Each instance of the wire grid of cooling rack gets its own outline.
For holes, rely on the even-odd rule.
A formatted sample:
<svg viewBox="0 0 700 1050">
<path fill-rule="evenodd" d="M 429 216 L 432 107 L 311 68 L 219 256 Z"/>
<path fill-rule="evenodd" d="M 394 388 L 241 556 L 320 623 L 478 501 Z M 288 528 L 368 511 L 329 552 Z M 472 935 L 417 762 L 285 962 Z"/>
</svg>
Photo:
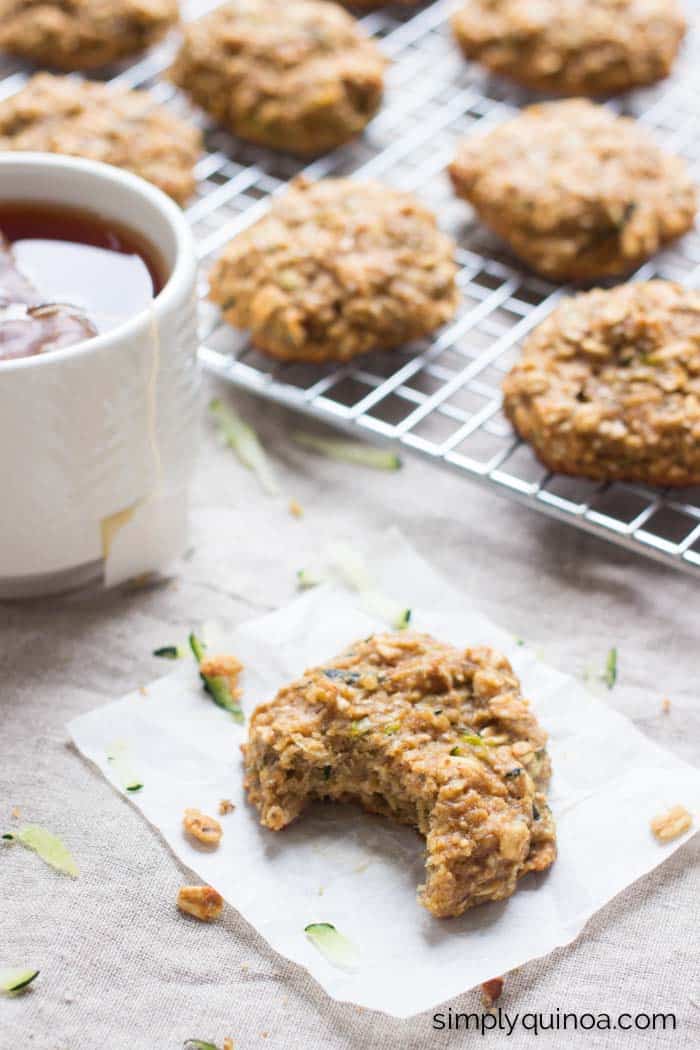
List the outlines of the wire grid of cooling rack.
<svg viewBox="0 0 700 1050">
<path fill-rule="evenodd" d="M 557 288 L 523 270 L 452 195 L 444 170 L 460 138 L 492 127 L 532 98 L 464 61 L 449 34 L 450 0 L 438 0 L 418 8 L 386 8 L 361 19 L 392 61 L 384 105 L 361 139 L 310 164 L 243 144 L 208 124 L 161 75 L 171 60 L 174 43 L 166 43 L 135 64 L 122 66 L 106 79 L 152 90 L 156 98 L 190 117 L 206 130 L 207 153 L 197 166 L 197 196 L 187 210 L 202 260 L 202 362 L 207 369 L 235 385 L 369 440 L 402 446 L 537 510 L 678 568 L 700 573 L 700 488 L 667 492 L 639 485 L 591 482 L 550 473 L 540 465 L 528 447 L 516 437 L 501 411 L 501 380 L 517 357 L 521 340 L 568 289 Z M 462 306 L 456 318 L 434 338 L 388 353 L 373 353 L 341 367 L 275 363 L 257 352 L 242 335 L 222 323 L 217 310 L 206 301 L 206 272 L 224 243 L 263 214 L 269 198 L 302 170 L 312 177 L 347 175 L 379 178 L 396 187 L 416 192 L 437 211 L 441 224 L 457 241 Z M 684 154 L 700 177 L 700 43 L 692 33 L 675 73 L 664 85 L 638 92 L 612 105 L 646 122 L 668 147 Z M 695 231 L 637 272 L 636 279 L 659 276 L 700 285 L 700 236 Z M 0 68 L 0 98 L 17 90 L 27 75 L 19 63 Z M 185 18 L 197 17 L 218 3 L 195 0 L 185 7 Z"/>
</svg>

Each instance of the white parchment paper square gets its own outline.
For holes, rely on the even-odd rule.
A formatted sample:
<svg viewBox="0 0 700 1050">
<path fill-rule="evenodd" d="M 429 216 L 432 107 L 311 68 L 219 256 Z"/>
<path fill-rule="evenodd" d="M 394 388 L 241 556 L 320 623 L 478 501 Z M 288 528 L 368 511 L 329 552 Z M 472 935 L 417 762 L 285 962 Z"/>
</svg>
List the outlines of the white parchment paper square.
<svg viewBox="0 0 700 1050">
<path fill-rule="evenodd" d="M 416 888 L 423 878 L 422 841 L 413 831 L 350 807 L 316 804 L 294 825 L 279 834 L 261 828 L 243 793 L 240 750 L 246 732 L 205 696 L 192 661 L 149 686 L 145 697 L 139 691 L 73 721 L 68 728 L 79 750 L 119 787 L 105 756 L 115 741 L 126 741 L 145 788 L 128 797 L 189 867 L 224 896 L 281 954 L 306 967 L 331 996 L 401 1017 L 412 1016 L 574 939 L 595 911 L 674 851 L 688 835 L 662 847 L 650 834 L 649 819 L 678 802 L 700 812 L 700 772 L 657 747 L 620 715 L 587 692 L 580 682 L 545 665 L 525 646 L 477 612 L 392 530 L 374 548 L 369 562 L 384 591 L 413 610 L 412 626 L 457 645 L 491 644 L 508 655 L 547 733 L 553 768 L 550 801 L 558 827 L 559 857 L 550 872 L 526 877 L 510 901 L 479 907 L 458 919 L 435 920 L 416 901 Z M 229 648 L 245 663 L 243 707 L 247 713 L 307 667 L 331 657 L 353 641 L 386 626 L 364 612 L 358 596 L 326 584 L 277 611 L 234 629 Z M 225 833 L 219 850 L 199 851 L 182 835 L 183 808 L 195 806 L 214 816 L 221 798 L 233 799 L 236 811 L 222 819 Z M 355 973 L 333 967 L 306 938 L 303 927 L 312 922 L 330 922 L 357 946 L 360 961 Z"/>
</svg>

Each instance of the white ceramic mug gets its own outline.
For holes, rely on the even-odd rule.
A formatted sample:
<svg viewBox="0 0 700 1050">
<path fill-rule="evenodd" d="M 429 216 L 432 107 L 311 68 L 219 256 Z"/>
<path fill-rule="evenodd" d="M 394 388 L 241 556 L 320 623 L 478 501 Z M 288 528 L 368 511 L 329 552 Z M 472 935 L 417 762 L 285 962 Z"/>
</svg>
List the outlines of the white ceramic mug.
<svg viewBox="0 0 700 1050">
<path fill-rule="evenodd" d="M 191 232 L 182 212 L 164 193 L 132 174 L 110 166 L 76 158 L 36 153 L 0 154 L 0 202 L 34 202 L 82 209 L 124 226 L 152 245 L 165 267 L 166 282 L 150 307 L 108 332 L 71 347 L 39 355 L 0 362 L 0 598 L 53 593 L 102 577 L 107 585 L 162 568 L 185 549 L 187 532 L 187 493 L 197 447 L 199 385 L 196 358 L 196 256 Z"/>
</svg>

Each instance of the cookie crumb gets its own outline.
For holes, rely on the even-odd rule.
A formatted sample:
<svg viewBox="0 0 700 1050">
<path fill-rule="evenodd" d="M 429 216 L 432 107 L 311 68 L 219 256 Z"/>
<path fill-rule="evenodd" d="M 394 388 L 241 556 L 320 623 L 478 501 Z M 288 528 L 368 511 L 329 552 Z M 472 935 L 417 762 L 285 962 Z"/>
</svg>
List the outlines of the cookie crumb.
<svg viewBox="0 0 700 1050">
<path fill-rule="evenodd" d="M 187 808 L 184 813 L 183 820 L 183 828 L 188 835 L 205 845 L 215 847 L 219 845 L 222 835 L 222 828 L 218 821 L 202 813 L 198 808 Z"/>
<path fill-rule="evenodd" d="M 652 832 L 658 841 L 662 843 L 670 842 L 686 832 L 692 825 L 693 819 L 689 811 L 683 805 L 676 805 L 666 812 L 652 819 L 650 825 Z"/>
<path fill-rule="evenodd" d="M 210 886 L 185 886 L 179 890 L 176 903 L 179 910 L 202 921 L 212 921 L 219 917 L 223 909 L 224 901 L 220 894 Z"/>
<path fill-rule="evenodd" d="M 236 807 L 234 803 L 229 799 L 223 799 L 219 801 L 218 809 L 219 815 L 226 815 L 234 811 Z"/>
<path fill-rule="evenodd" d="M 222 1050 L 234 1050 L 234 1043 L 232 1037 L 226 1037 L 223 1043 Z"/>
<path fill-rule="evenodd" d="M 504 985 L 504 977 L 498 977 L 482 983 L 481 988 L 481 1000 L 484 1007 L 487 1010 L 491 1009 L 494 1004 L 500 997 L 502 993 Z"/>
<path fill-rule="evenodd" d="M 304 515 L 304 511 L 301 505 L 294 499 L 289 502 L 289 513 L 294 517 L 298 519 L 302 518 Z"/>
<path fill-rule="evenodd" d="M 15 820 L 19 820 L 21 816 L 20 808 L 16 806 L 11 810 L 11 817 Z"/>
<path fill-rule="evenodd" d="M 142 686 L 139 687 L 139 693 L 143 696 L 147 696 L 148 692 L 146 687 L 142 685 Z"/>
<path fill-rule="evenodd" d="M 663 698 L 661 705 L 661 709 L 663 714 L 668 714 L 671 709 L 671 702 L 669 698 Z"/>
<path fill-rule="evenodd" d="M 243 669 L 243 665 L 235 656 L 228 654 L 206 657 L 201 660 L 199 668 L 202 676 L 206 678 L 215 678 L 220 677 L 226 679 L 232 700 L 241 699 L 242 691 L 237 685 L 239 677 Z"/>
</svg>

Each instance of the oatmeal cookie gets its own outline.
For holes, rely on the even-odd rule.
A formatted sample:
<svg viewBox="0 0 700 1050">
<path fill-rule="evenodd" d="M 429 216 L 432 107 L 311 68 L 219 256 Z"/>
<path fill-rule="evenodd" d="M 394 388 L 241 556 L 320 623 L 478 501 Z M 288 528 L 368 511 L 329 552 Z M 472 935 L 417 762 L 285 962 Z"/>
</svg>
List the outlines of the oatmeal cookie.
<svg viewBox="0 0 700 1050">
<path fill-rule="evenodd" d="M 0 102 L 0 151 L 17 150 L 32 150 L 81 156 L 127 169 L 155 184 L 181 204 L 185 203 L 195 189 L 193 167 L 202 149 L 202 139 L 199 131 L 154 102 L 148 93 L 77 80 L 70 77 L 42 73 L 34 76 L 20 92 Z"/>
<path fill-rule="evenodd" d="M 374 349 L 389 349 L 430 333 L 453 316 L 458 300 L 453 242 L 438 230 L 433 214 L 410 195 L 373 182 L 362 183 L 344 179 L 327 179 L 313 184 L 299 178 L 287 193 L 273 201 L 268 214 L 230 243 L 210 274 L 211 298 L 222 307 L 224 318 L 234 326 L 251 331 L 253 344 L 269 355 L 283 360 L 311 361 L 345 360 Z"/>
<path fill-rule="evenodd" d="M 563 301 L 526 341 L 521 358 L 504 381 L 504 410 L 522 437 L 532 445 L 539 458 L 550 470 L 601 480 L 623 480 L 665 486 L 700 485 L 700 293 L 666 281 L 656 280 L 583 293 Z"/>
<path fill-rule="evenodd" d="M 279 831 L 299 816 L 312 798 L 357 802 L 367 809 L 415 827 L 427 839 L 426 882 L 421 889 L 421 902 L 436 917 L 456 916 L 479 903 L 510 897 L 523 874 L 550 867 L 556 856 L 554 824 L 544 794 L 550 771 L 545 735 L 520 692 L 519 682 L 506 658 L 486 647 L 459 650 L 423 634 L 403 632 L 371 636 L 321 667 L 310 669 L 298 680 L 280 690 L 274 700 L 259 705 L 251 718 L 248 743 L 244 747 L 247 792 L 265 827 Z"/>
<path fill-rule="evenodd" d="M 686 24 L 677 0 L 467 0 L 453 16 L 452 28 L 465 57 L 478 61 L 495 73 L 505 75 L 529 88 L 551 94 L 605 96 L 657 81 L 668 75 L 686 30 Z"/>
<path fill-rule="evenodd" d="M 41 65 L 66 71 L 93 69 L 138 54 L 153 44 L 179 21 L 178 0 L 0 0 L 0 49 Z"/>
<path fill-rule="evenodd" d="M 252 142 L 304 156 L 320 154 L 357 136 L 380 107 L 385 61 L 373 40 L 366 36 L 354 18 L 334 3 L 323 0 L 289 0 L 283 5 L 260 0 L 232 0 L 186 28 L 183 43 L 169 76 L 217 121 L 242 138 Z"/>
<path fill-rule="evenodd" d="M 538 272 L 556 281 L 588 280 L 632 271 L 665 243 L 687 231 L 693 224 L 697 203 L 695 190 L 684 161 L 661 150 L 643 127 L 630 118 L 617 117 L 606 108 L 580 98 L 532 106 L 485 135 L 464 142 L 449 170 L 457 194 L 471 203 L 481 219 L 510 245 L 515 253 Z"/>
</svg>

